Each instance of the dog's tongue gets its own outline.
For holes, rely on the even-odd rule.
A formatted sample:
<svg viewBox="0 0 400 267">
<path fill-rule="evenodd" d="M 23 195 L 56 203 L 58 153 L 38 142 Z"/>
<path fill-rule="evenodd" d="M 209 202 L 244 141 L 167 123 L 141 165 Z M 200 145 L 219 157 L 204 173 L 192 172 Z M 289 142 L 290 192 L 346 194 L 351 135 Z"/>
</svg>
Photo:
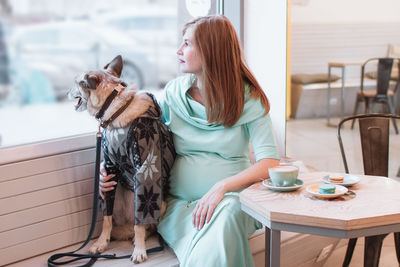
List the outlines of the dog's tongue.
<svg viewBox="0 0 400 267">
<path fill-rule="evenodd" d="M 80 106 L 82 101 L 82 99 L 81 98 L 78 98 L 78 101 L 76 105 L 75 106 L 76 111 Z"/>
</svg>

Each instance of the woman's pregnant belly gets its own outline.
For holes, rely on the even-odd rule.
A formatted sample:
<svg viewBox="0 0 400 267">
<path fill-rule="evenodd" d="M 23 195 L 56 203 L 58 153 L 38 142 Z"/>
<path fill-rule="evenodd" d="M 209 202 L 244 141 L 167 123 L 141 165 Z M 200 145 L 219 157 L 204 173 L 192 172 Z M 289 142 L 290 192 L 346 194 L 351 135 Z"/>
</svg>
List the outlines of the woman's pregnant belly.
<svg viewBox="0 0 400 267">
<path fill-rule="evenodd" d="M 186 200 L 196 200 L 201 198 L 214 184 L 223 179 L 229 177 L 238 173 L 249 167 L 250 163 L 247 157 L 242 157 L 226 159 L 216 154 L 203 152 L 202 154 L 178 155 L 177 156 L 170 174 L 170 194 L 175 197 Z"/>
</svg>

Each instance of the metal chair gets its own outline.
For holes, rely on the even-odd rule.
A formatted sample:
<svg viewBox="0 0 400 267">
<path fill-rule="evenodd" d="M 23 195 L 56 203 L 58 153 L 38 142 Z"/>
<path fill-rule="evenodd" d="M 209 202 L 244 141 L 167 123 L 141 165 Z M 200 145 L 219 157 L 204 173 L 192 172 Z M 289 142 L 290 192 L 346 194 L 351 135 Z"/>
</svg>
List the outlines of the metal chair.
<svg viewBox="0 0 400 267">
<path fill-rule="evenodd" d="M 353 120 L 353 121 L 358 120 L 359 124 L 363 163 L 365 175 L 383 176 L 388 177 L 389 153 L 389 128 L 390 120 L 396 120 L 400 119 L 400 115 L 386 114 L 364 114 L 347 117 L 340 121 L 337 128 L 337 135 L 346 174 L 350 172 L 349 171 L 341 135 L 341 128 L 346 121 Z M 387 234 L 382 235 L 365 237 L 365 243 L 364 262 L 373 262 L 374 266 L 378 266 L 382 243 Z M 357 240 L 357 238 L 351 238 L 349 241 L 344 261 L 342 266 L 348 266 L 351 260 L 352 256 Z M 400 265 L 400 233 L 394 233 L 395 246 L 398 261 Z"/>
<path fill-rule="evenodd" d="M 358 111 L 360 102 L 364 102 L 365 106 L 364 113 L 371 113 L 370 109 L 372 104 L 380 103 L 385 108 L 384 113 L 388 113 L 395 114 L 395 98 L 396 92 L 400 86 L 399 80 L 400 74 L 400 58 L 372 58 L 365 61 L 362 66 L 361 71 L 361 85 L 360 89 L 357 93 L 355 106 L 354 110 L 353 115 L 356 115 Z M 370 64 L 375 62 L 377 62 L 376 83 L 376 90 L 365 90 L 364 86 L 365 72 L 366 67 Z M 397 77 L 397 83 L 392 91 L 389 88 L 391 78 L 392 68 L 395 61 L 399 66 L 399 73 Z M 398 126 L 397 128 L 396 120 L 393 119 L 393 124 L 397 135 L 399 133 Z M 352 123 L 352 129 L 354 126 L 354 119 Z"/>
</svg>

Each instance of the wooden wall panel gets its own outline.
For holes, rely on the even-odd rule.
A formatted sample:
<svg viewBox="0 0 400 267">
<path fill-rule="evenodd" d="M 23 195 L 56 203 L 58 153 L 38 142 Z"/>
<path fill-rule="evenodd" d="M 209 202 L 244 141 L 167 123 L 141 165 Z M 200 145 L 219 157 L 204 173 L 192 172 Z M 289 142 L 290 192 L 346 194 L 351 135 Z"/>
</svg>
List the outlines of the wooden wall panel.
<svg viewBox="0 0 400 267">
<path fill-rule="evenodd" d="M 67 184 L 82 180 L 93 179 L 93 173 L 95 167 L 93 163 L 83 165 L 60 170 L 30 176 L 11 180 L 1 183 L 0 199 L 12 196 L 23 194 L 53 187 Z"/>
<path fill-rule="evenodd" d="M 70 214 L 33 224 L 23 227 L 0 233 L 0 249 L 3 249 L 12 246 L 27 242 L 44 237 L 50 235 L 55 234 L 79 227 L 86 224 L 91 221 L 92 209 Z M 98 215 L 98 221 L 102 220 L 102 216 L 100 216 L 101 211 Z"/>
<path fill-rule="evenodd" d="M 90 224 L 81 226 L 70 230 L 47 236 L 27 242 L 5 248 L 0 250 L 0 266 L 1 266 L 37 255 L 47 252 L 51 251 L 73 244 L 84 241 L 85 240 L 90 228 Z M 97 224 L 95 234 L 94 236 L 98 236 L 100 232 L 101 228 L 101 224 Z"/>
<path fill-rule="evenodd" d="M 92 163 L 95 161 L 95 149 L 87 149 L 85 150 L 72 152 L 70 153 L 65 153 L 42 158 L 35 159 L 3 165 L 0 165 L 0 182 L 27 177 L 39 174 L 73 167 L 78 166 L 85 164 Z"/>
<path fill-rule="evenodd" d="M 81 150 L 6 164 L 0 165 L 0 266 L 77 243 L 86 239 L 91 221 L 95 150 L 87 147 Z M 98 223 L 95 238 L 98 234 L 102 223 Z M 100 210 L 98 220 L 102 220 Z"/>
<path fill-rule="evenodd" d="M 79 196 L 93 192 L 93 179 L 88 179 L 74 183 L 73 183 L 51 188 L 28 193 L 9 197 L 7 198 L 0 199 L 0 215 L 4 215 L 10 213 L 27 209 L 35 207 L 49 203 L 63 200 Z"/>
<path fill-rule="evenodd" d="M 66 200 L 50 203 L 49 204 L 27 209 L 20 211 L 14 212 L 1 216 L 0 223 L 0 233 L 22 227 L 27 225 L 36 223 L 54 218 L 88 209 L 92 207 L 92 194 L 91 193 Z"/>
</svg>

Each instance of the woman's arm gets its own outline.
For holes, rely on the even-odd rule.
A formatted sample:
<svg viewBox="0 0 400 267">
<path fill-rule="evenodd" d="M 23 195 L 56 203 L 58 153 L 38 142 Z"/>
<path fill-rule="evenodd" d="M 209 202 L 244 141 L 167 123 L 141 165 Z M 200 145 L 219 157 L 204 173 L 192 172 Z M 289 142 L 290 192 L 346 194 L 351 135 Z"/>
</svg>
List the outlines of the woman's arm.
<svg viewBox="0 0 400 267">
<path fill-rule="evenodd" d="M 117 185 L 117 182 L 113 181 L 108 181 L 116 176 L 114 175 L 116 174 L 107 174 L 107 170 L 106 172 L 104 161 L 102 161 L 100 167 L 100 172 L 99 191 L 100 196 L 104 201 L 105 199 L 104 193 L 110 191 L 114 190 L 115 187 L 113 186 Z"/>
<path fill-rule="evenodd" d="M 269 168 L 279 165 L 279 160 L 267 158 L 260 160 L 250 167 L 235 175 L 224 179 L 214 185 L 198 202 L 193 212 L 192 222 L 194 227 L 199 230 L 205 225 L 203 224 L 209 222 L 216 207 L 223 198 L 225 193 L 241 190 L 262 179 L 269 178 L 268 169 Z"/>
<path fill-rule="evenodd" d="M 251 185 L 256 182 L 269 178 L 268 168 L 274 167 L 279 165 L 279 160 L 275 159 L 261 159 L 250 167 L 235 175 L 225 179 L 219 182 L 224 189 L 225 193 L 230 192 L 237 191 L 245 188 Z"/>
<path fill-rule="evenodd" d="M 265 116 L 262 116 L 250 122 L 246 126 L 246 128 L 250 137 L 252 146 L 254 149 L 254 156 L 251 156 L 257 161 L 250 167 L 233 176 L 224 179 L 216 183 L 199 201 L 194 209 L 192 221 L 195 228 L 200 229 L 202 228 L 205 222 L 209 222 L 216 207 L 223 198 L 225 193 L 230 192 L 237 191 L 245 188 L 256 182 L 269 177 L 268 168 L 279 165 L 279 157 L 277 148 L 275 144 L 272 128 L 272 123 L 269 115 Z"/>
</svg>

